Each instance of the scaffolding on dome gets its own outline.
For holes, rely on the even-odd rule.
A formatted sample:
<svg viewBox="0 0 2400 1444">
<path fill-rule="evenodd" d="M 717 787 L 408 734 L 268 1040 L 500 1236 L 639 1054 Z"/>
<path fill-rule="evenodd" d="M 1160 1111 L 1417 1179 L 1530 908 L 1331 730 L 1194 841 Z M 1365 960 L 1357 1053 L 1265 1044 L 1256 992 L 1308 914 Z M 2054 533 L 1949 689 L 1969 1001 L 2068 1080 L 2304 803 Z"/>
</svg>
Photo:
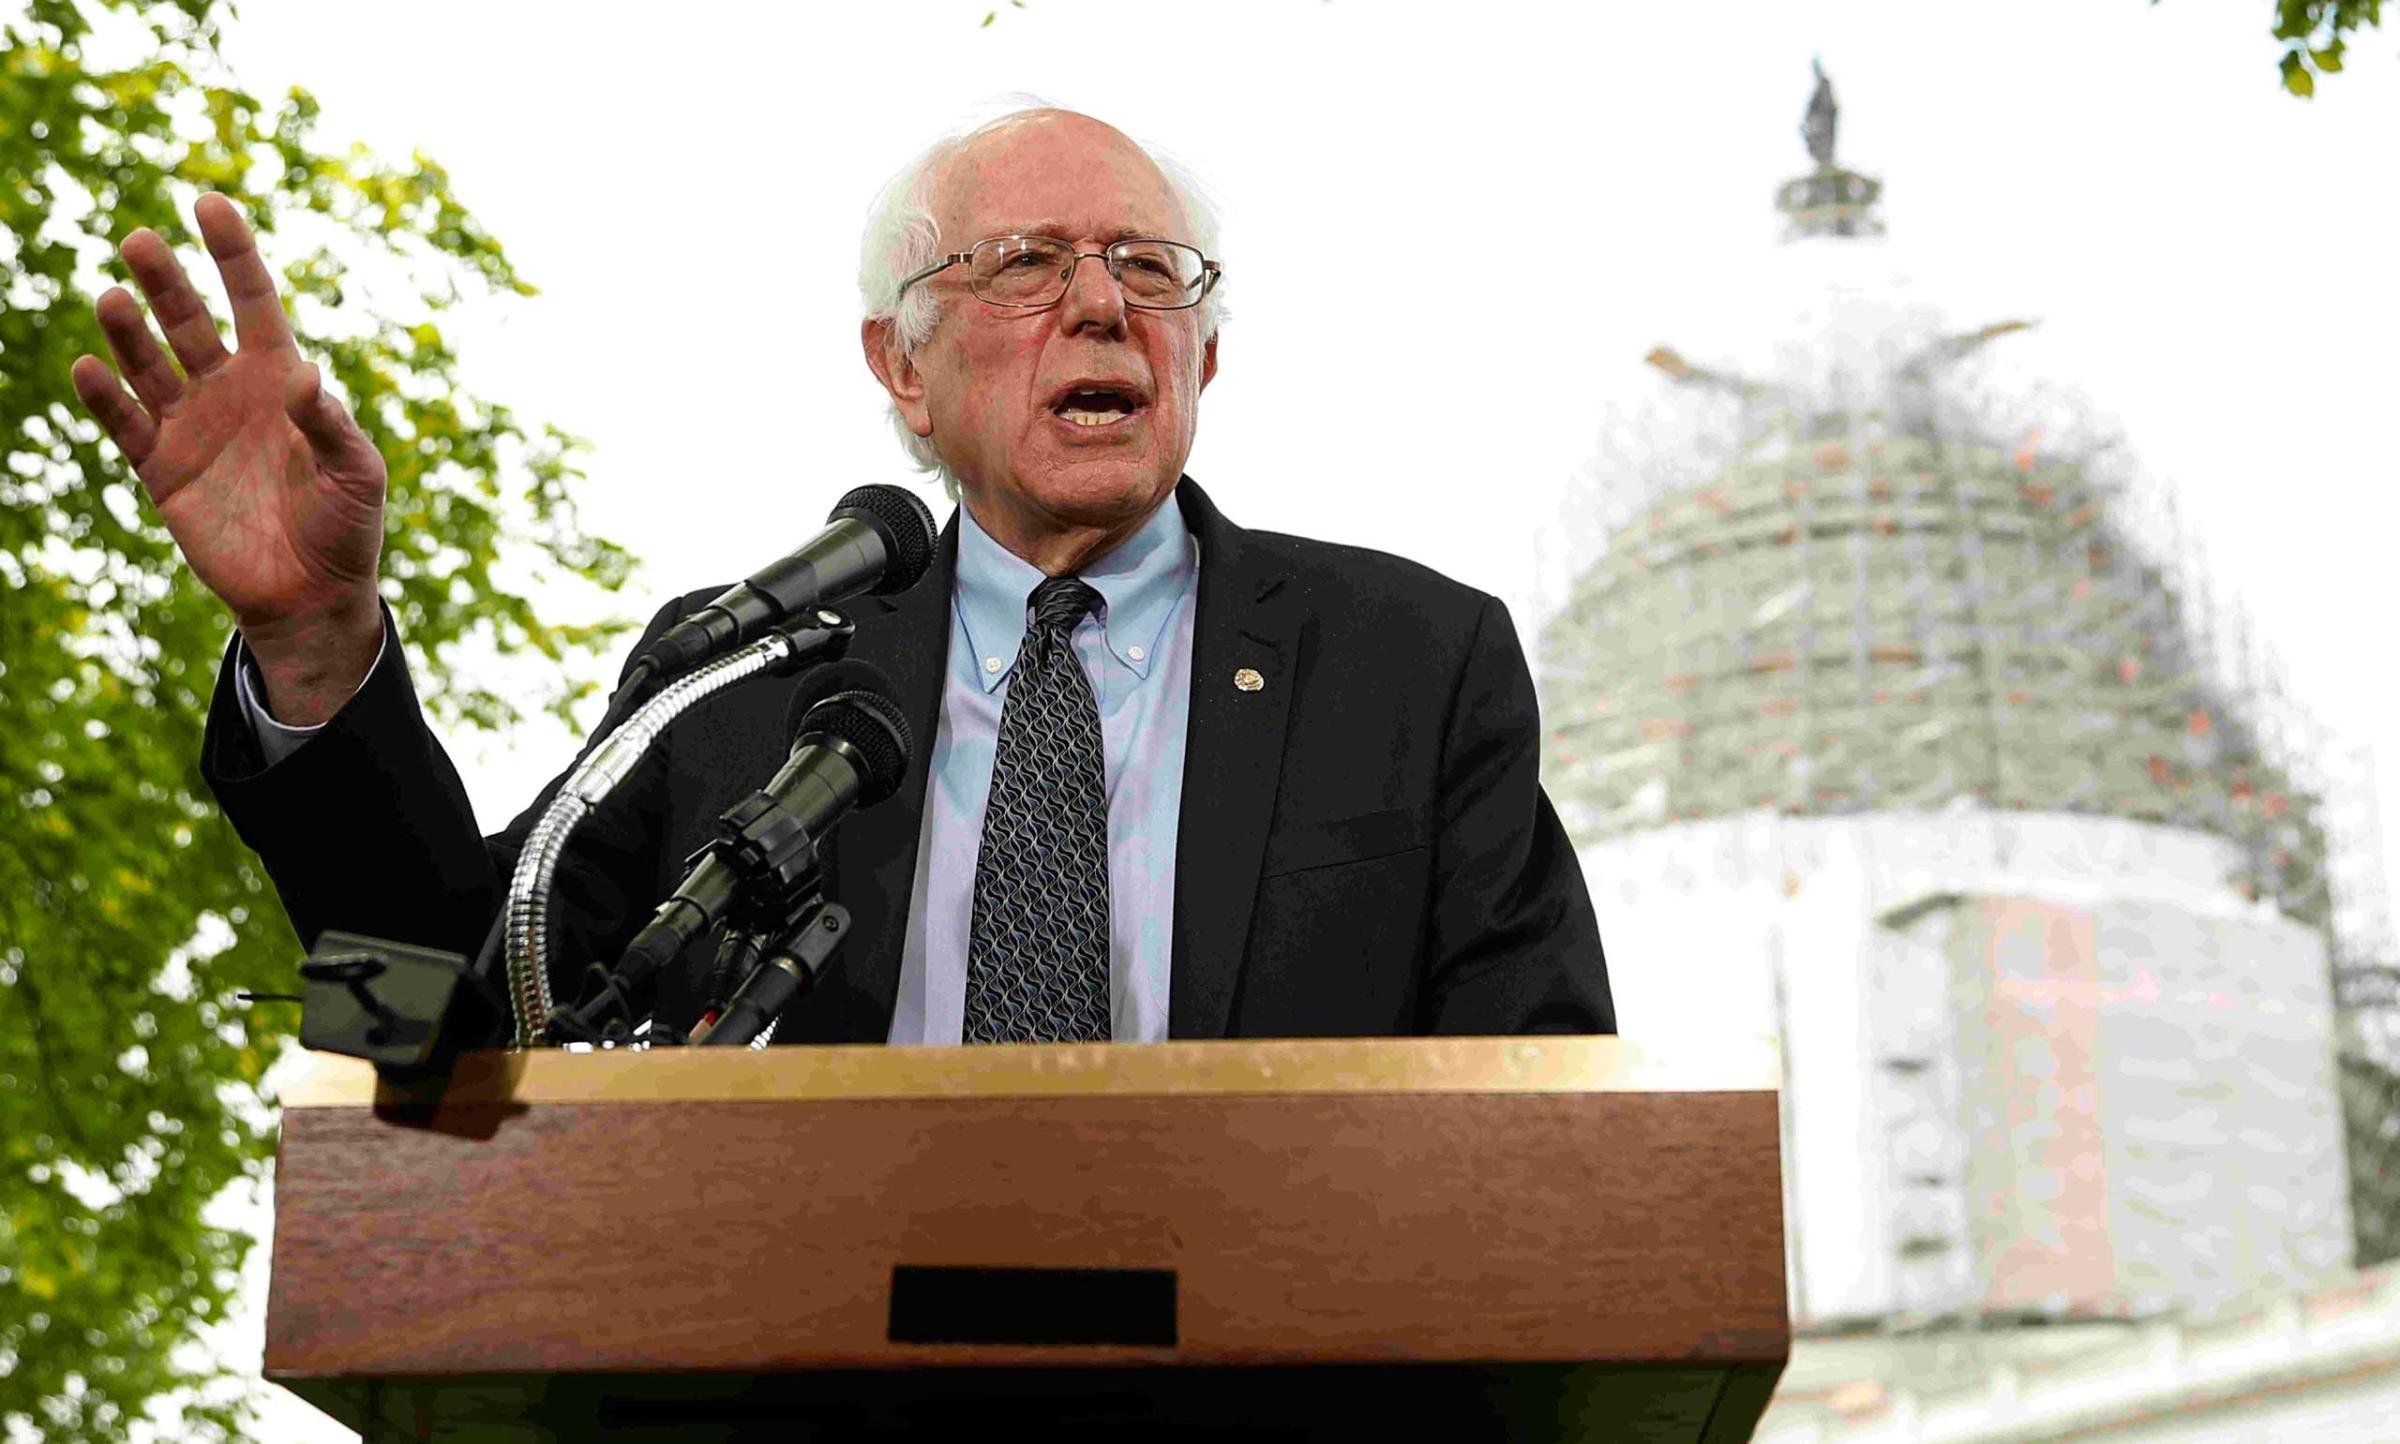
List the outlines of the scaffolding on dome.
<svg viewBox="0 0 2400 1444">
<path fill-rule="evenodd" d="M 2334 746 L 2240 609 L 2215 591 L 2165 492 L 2143 484 L 2107 440 L 2054 404 L 1996 402 L 1960 364 L 2015 323 L 1950 338 L 1887 341 L 1872 365 L 1829 366 L 1769 385 L 1658 350 L 1650 364 L 1709 400 L 1681 441 L 1642 436 L 1594 475 L 1603 538 L 1541 634 L 1547 782 L 1571 833 L 1584 842 L 1727 813 L 1864 813 L 1972 806 L 2134 818 L 2225 836 L 2249 860 L 2234 886 L 2328 937 L 2349 1032 L 2342 1050 L 2361 1264 L 2400 1255 L 2400 1069 L 2381 844 L 2365 756 Z"/>
<path fill-rule="evenodd" d="M 1568 593 L 1541 630 L 1547 785 L 1571 834 L 1586 845 L 1685 821 L 1757 812 L 1797 815 L 1907 813 L 1959 807 L 2104 816 L 2188 828 L 2230 841 L 2243 861 L 2230 882 L 2243 896 L 2323 935 L 2330 964 L 2358 1265 L 2400 1257 L 2400 941 L 2393 934 L 2371 762 L 2298 702 L 2243 608 L 2213 588 L 2202 547 L 2182 526 L 2171 490 L 2150 484 L 2080 406 L 1991 385 L 1980 373 L 1993 343 L 2030 325 L 2016 319 L 1952 333 L 1927 311 L 1857 310 L 1858 297 L 1832 293 L 1821 336 L 1784 347 L 1767 377 L 1697 363 L 1664 346 L 1649 353 L 1684 410 L 1619 422 L 1565 521 L 1570 546 L 1586 531 Z M 1845 251 L 1882 235 L 1881 182 L 1840 165 L 1834 87 L 1821 66 L 1801 129 L 1814 169 L 1776 192 L 1787 240 Z"/>
<path fill-rule="evenodd" d="M 2182 531 L 2170 494 L 2144 482 L 2111 441 L 2062 405 L 1998 396 L 1964 364 L 2017 322 L 1955 336 L 1884 335 L 1866 363 L 1826 358 L 1772 383 L 1693 363 L 1663 347 L 1647 358 L 1699 404 L 1698 414 L 1618 441 L 1581 506 L 1603 531 L 1541 635 L 1548 785 L 1572 834 L 1587 842 L 1684 821 L 1760 810 L 1799 815 L 1981 808 L 2105 815 L 2197 829 L 2235 842 L 2247 863 L 2235 886 L 2327 936 L 2345 1013 L 2343 1071 L 2361 1264 L 2400 1255 L 2400 1006 L 2370 775 L 2294 697 L 2243 610 L 2210 587 L 2204 556 Z"/>
<path fill-rule="evenodd" d="M 2253 864 L 2245 885 L 2294 918 L 2329 926 L 2332 912 L 2314 766 L 2291 745 L 2310 734 L 2305 714 L 2256 683 L 2247 627 L 2188 626 L 2174 566 L 2152 558 L 2119 516 L 2125 491 L 2091 455 L 1988 433 L 1926 386 L 1914 405 L 1864 409 L 1800 404 L 1787 393 L 1745 396 L 1735 455 L 1711 480 L 1640 495 L 1544 631 L 1552 789 L 1583 836 L 1762 808 L 1794 813 L 1934 809 L 1966 798 L 1996 808 L 2100 813 L 2200 828 L 2238 841 Z M 2219 637 L 2242 638 L 2231 667 Z"/>
<path fill-rule="evenodd" d="M 2090 1351 L 2095 1329 L 2222 1329 L 2256 1307 L 2305 1311 L 2400 1255 L 2400 948 L 2392 929 L 2372 762 L 2303 704 L 2175 505 L 2084 405 L 1996 375 L 2020 320 L 1957 332 L 1872 277 L 1883 184 L 1836 161 L 1837 105 L 1821 67 L 1802 129 L 1814 170 L 1775 193 L 1789 243 L 1779 277 L 1824 287 L 1805 333 L 1756 372 L 1660 346 L 1646 360 L 1673 384 L 1614 419 L 1549 545 L 1569 551 L 1567 582 L 1539 605 L 1546 783 L 1632 968 L 1619 984 L 1629 1022 L 1701 1047 L 1723 1027 L 1771 1027 L 1785 1042 L 1786 1203 L 1796 1326 L 1821 1350 L 1793 1384 L 1790 1438 L 1900 1437 L 1838 1401 L 1893 1386 L 1950 1400 L 1980 1383 L 2021 1423 L 2027 1359 Z M 2152 1383 L 2153 1351 L 2074 1376 L 2079 1392 Z M 1928 1356 L 1954 1364 L 1937 1388 L 1918 1389 Z M 2297 1374 L 2275 1354 L 2278 1391 Z"/>
</svg>

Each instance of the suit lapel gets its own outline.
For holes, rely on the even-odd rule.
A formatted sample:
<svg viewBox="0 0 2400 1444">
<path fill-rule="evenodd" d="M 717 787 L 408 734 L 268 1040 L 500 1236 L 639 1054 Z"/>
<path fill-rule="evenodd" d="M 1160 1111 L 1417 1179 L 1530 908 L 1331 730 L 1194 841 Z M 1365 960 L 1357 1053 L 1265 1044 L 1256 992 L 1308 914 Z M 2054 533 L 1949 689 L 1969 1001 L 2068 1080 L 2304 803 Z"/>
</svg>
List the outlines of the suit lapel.
<svg viewBox="0 0 2400 1444">
<path fill-rule="evenodd" d="M 841 1036 L 851 1041 L 882 1042 L 889 1032 L 905 942 L 932 756 L 939 724 L 952 618 L 951 601 L 958 554 L 958 521 L 955 511 L 942 533 L 933 566 L 880 617 L 860 616 L 849 656 L 879 668 L 889 679 L 910 728 L 911 751 L 907 778 L 894 796 L 847 819 L 835 836 L 826 896 L 852 910 L 855 929 L 840 951 L 839 972 L 846 980 Z"/>
<path fill-rule="evenodd" d="M 1196 484 L 1185 479 L 1177 495 L 1201 549 L 1183 786 L 1178 829 L 1169 1016 L 1169 1035 L 1176 1039 L 1225 1037 L 1237 986 L 1280 777 L 1287 723 L 1294 690 L 1298 609 L 1283 592 L 1284 569 L 1217 512 Z"/>
</svg>

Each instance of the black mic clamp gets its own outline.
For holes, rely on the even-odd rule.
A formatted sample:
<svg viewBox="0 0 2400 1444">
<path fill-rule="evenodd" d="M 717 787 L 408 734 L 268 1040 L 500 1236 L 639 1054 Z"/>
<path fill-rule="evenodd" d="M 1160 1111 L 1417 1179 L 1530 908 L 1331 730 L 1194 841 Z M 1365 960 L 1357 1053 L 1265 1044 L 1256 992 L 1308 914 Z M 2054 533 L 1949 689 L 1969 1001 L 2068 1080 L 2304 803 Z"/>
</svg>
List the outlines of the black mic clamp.
<svg viewBox="0 0 2400 1444">
<path fill-rule="evenodd" d="M 722 812 L 713 837 L 690 857 L 682 880 L 627 945 L 614 969 L 594 964 L 598 992 L 576 1008 L 546 1008 L 545 1029 L 557 1041 L 607 1041 L 612 1017 L 631 1023 L 636 991 L 721 924 L 735 930 L 731 951 L 720 948 L 720 972 L 754 956 L 744 934 L 760 942 L 786 937 L 805 909 L 822 907 L 817 842 L 851 810 L 879 802 L 897 791 L 909 768 L 908 728 L 879 673 L 862 663 L 841 661 L 812 674 L 791 700 L 799 731 L 788 758 L 766 785 Z"/>
<path fill-rule="evenodd" d="M 788 1005 L 812 988 L 839 943 L 848 935 L 851 915 L 838 904 L 820 901 L 790 927 L 746 978 L 716 1020 L 691 1038 L 697 1046 L 737 1046 L 751 1044 L 767 1031 Z"/>
<path fill-rule="evenodd" d="M 736 802 L 719 817 L 715 836 L 689 856 L 684 881 L 633 938 L 597 996 L 580 1008 L 554 1011 L 550 1030 L 564 1042 L 602 1037 L 607 1015 L 622 1010 L 626 997 L 674 961 L 687 946 L 739 912 L 769 912 L 759 925 L 767 928 L 783 921 L 780 910 L 792 898 L 815 893 L 819 858 L 808 824 L 846 809 L 855 794 L 855 779 L 873 775 L 871 763 L 852 742 L 839 737 L 811 733 L 814 751 L 805 768 L 787 765 L 774 782 Z M 850 790 L 844 790 L 836 766 L 850 774 Z"/>
<path fill-rule="evenodd" d="M 713 853 L 728 876 L 731 895 L 784 900 L 815 889 L 818 860 L 808 821 L 822 816 L 820 798 L 838 807 L 849 798 L 828 782 L 820 761 L 815 770 L 793 773 L 789 786 L 758 789 L 729 807 L 718 819 L 717 836 L 687 859 L 687 865 L 702 864 Z M 841 759 L 857 777 L 869 775 L 869 766 L 857 747 L 846 739 L 816 733 L 813 740 L 821 755 Z M 702 925 L 703 930 L 724 915 L 720 910 Z"/>
</svg>

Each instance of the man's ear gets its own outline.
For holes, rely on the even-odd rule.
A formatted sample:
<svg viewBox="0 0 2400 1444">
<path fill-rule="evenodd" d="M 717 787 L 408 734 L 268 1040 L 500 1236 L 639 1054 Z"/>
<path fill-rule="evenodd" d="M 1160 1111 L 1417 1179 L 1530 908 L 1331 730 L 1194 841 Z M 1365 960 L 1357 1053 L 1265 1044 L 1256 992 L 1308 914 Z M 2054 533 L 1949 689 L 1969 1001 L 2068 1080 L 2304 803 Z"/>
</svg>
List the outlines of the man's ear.
<svg viewBox="0 0 2400 1444">
<path fill-rule="evenodd" d="M 890 320 L 869 319 L 862 322 L 861 339 L 867 363 L 914 434 L 929 438 L 932 432 L 924 379 L 911 357 L 902 346 Z"/>
<path fill-rule="evenodd" d="M 1213 333 L 1204 342 L 1204 349 L 1201 386 L 1204 391 L 1217 372 L 1218 364 L 1218 335 Z"/>
</svg>

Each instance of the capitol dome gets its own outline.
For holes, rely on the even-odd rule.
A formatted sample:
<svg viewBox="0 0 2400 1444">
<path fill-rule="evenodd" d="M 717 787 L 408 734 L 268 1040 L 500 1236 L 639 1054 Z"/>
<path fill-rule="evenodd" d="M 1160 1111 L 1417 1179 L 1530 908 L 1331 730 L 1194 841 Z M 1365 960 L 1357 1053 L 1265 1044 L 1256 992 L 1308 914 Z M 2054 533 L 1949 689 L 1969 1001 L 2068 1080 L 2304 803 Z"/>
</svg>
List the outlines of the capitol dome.
<svg viewBox="0 0 2400 1444">
<path fill-rule="evenodd" d="M 1831 86 L 1822 85 L 1805 131 L 1817 166 L 1775 192 L 1784 238 L 1694 304 L 1706 360 L 1660 345 L 1646 359 L 1671 385 L 1633 445 L 1596 466 L 1586 500 L 1600 531 L 1539 638 L 1548 732 L 1544 777 L 1572 832 L 1590 838 L 1763 809 L 1794 816 L 1969 806 L 2106 816 L 2199 829 L 2235 844 L 2243 860 L 2234 886 L 2321 927 L 2331 911 L 2312 799 L 2260 736 L 2262 720 L 2203 596 L 2194 611 L 2160 522 L 2173 499 L 2140 483 L 2090 417 L 2009 356 L 2035 324 L 2015 317 L 1959 326 L 1930 297 L 1928 260 L 1885 233 L 1882 182 L 1835 163 Z"/>
<path fill-rule="evenodd" d="M 1945 1320 L 2070 1322 L 2211 1311 L 2341 1276 L 2354 1245 L 2333 1040 L 2325 844 L 2308 796 L 2163 546 L 2157 504 L 2078 414 L 2001 371 L 2025 320 L 1957 327 L 1925 301 L 1882 236 L 1880 183 L 1834 162 L 1830 88 L 1821 84 L 1808 132 L 1815 169 L 1776 193 L 1788 241 L 1708 304 L 1777 323 L 1765 344 L 1651 352 L 1672 404 L 1596 466 L 1589 515 L 1600 533 L 1539 637 L 1547 786 L 1573 839 L 1598 912 L 1625 1034 L 1670 1050 L 1761 1032 L 1783 1045 L 1788 1272 L 1797 1324 L 1820 1332 Z"/>
<path fill-rule="evenodd" d="M 1887 324 L 1813 374 L 1757 383 L 1701 371 L 1668 352 L 1656 358 L 1685 384 L 1723 389 L 1724 462 L 1702 481 L 1628 505 L 1543 631 L 1549 786 L 1573 832 L 1592 837 L 1759 809 L 1802 815 L 1975 806 L 2104 815 L 2198 828 L 2235 842 L 2246 861 L 2237 885 L 2297 916 L 2324 917 L 2324 884 L 2306 807 L 2198 653 L 2173 584 L 2117 516 L 2122 492 L 2073 449 L 2047 449 L 2037 431 L 1979 416 L 1971 396 L 1945 390 L 1958 363 L 2005 328 L 1942 337 Z"/>
</svg>

